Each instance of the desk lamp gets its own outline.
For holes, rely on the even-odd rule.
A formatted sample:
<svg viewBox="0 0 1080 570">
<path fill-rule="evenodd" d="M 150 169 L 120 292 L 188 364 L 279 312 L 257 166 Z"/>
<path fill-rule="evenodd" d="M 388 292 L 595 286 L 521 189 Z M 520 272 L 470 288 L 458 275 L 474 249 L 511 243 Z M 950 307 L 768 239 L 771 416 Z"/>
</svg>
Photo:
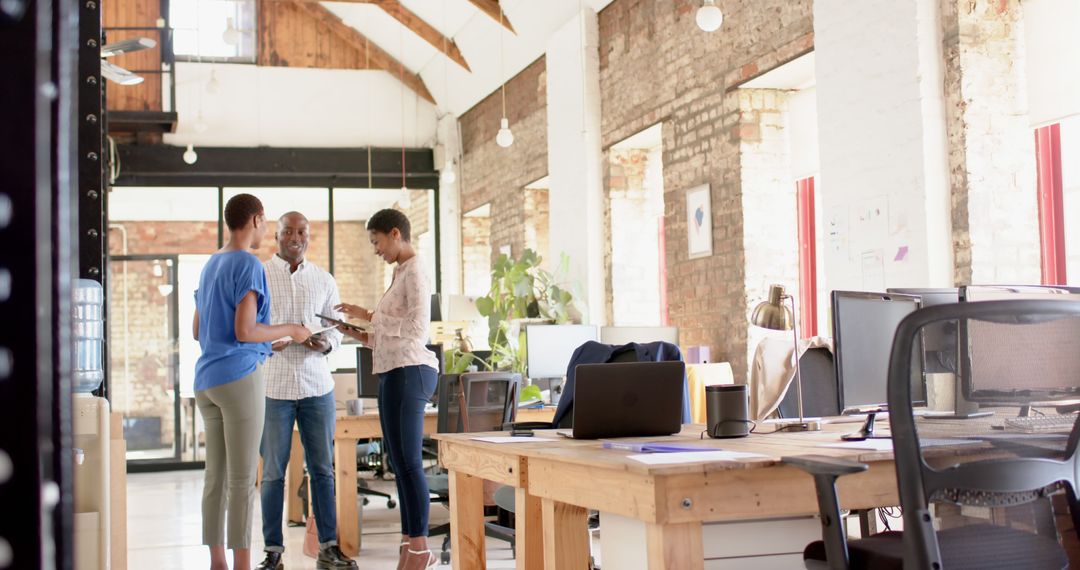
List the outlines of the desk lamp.
<svg viewBox="0 0 1080 570">
<path fill-rule="evenodd" d="M 786 294 L 784 286 L 777 284 L 772 284 L 769 289 L 768 299 L 758 304 L 754 309 L 750 318 L 751 324 L 765 329 L 781 331 L 791 330 L 794 338 L 794 351 L 796 371 L 796 382 L 798 413 L 798 420 L 783 421 L 779 422 L 778 429 L 786 431 L 817 431 L 821 429 L 821 423 L 817 421 L 806 421 L 803 412 L 803 400 L 801 386 L 801 370 L 798 352 L 798 338 L 794 315 L 794 301 L 791 295 Z M 790 308 L 784 304 L 784 300 L 788 300 L 792 303 Z"/>
</svg>

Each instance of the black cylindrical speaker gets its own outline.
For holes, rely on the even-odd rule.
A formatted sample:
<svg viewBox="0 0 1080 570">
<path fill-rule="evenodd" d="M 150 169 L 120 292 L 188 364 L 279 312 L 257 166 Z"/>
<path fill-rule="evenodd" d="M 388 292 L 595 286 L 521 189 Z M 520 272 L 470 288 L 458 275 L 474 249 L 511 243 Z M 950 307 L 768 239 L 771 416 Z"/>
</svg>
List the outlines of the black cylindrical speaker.
<svg viewBox="0 0 1080 570">
<path fill-rule="evenodd" d="M 748 386 L 743 384 L 735 385 L 717 385 L 705 387 L 707 414 L 707 430 L 710 437 L 717 438 L 744 437 L 749 434 L 752 423 L 749 418 L 748 403 Z"/>
</svg>

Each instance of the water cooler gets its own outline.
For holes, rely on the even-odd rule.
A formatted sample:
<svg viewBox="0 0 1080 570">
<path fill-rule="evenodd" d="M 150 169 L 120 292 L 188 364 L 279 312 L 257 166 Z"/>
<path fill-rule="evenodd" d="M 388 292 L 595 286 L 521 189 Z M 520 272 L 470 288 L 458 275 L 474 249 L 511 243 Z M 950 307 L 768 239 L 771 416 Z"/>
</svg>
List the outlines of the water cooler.
<svg viewBox="0 0 1080 570">
<path fill-rule="evenodd" d="M 106 570 L 110 568 L 110 430 L 109 402 L 105 399 L 93 396 L 92 392 L 100 386 L 104 378 L 104 372 L 102 359 L 104 335 L 103 306 L 104 298 L 101 284 L 92 280 L 79 279 L 75 288 L 73 310 L 73 392 L 74 501 L 75 521 L 75 569 L 80 570 Z"/>
</svg>

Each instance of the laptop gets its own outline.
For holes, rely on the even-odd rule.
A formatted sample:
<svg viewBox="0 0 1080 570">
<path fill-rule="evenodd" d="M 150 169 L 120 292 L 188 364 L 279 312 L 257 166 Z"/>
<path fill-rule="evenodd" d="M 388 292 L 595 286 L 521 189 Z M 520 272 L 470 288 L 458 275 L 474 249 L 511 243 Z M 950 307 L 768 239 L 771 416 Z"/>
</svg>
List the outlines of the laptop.
<svg viewBox="0 0 1080 570">
<path fill-rule="evenodd" d="M 573 430 L 558 433 L 577 439 L 666 436 L 678 433 L 681 429 L 683 390 L 685 383 L 685 364 L 680 361 L 670 362 L 648 362 L 585 364 L 577 366 L 573 410 Z"/>
</svg>

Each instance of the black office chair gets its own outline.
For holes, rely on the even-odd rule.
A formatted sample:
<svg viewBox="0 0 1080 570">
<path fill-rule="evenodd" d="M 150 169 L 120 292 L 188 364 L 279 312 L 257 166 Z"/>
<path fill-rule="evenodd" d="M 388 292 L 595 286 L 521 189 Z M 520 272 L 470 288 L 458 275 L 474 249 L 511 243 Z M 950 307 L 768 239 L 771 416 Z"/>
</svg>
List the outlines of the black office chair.
<svg viewBox="0 0 1080 570">
<path fill-rule="evenodd" d="M 439 396 L 437 426 L 438 433 L 466 433 L 498 431 L 514 420 L 517 408 L 516 404 L 521 382 L 521 374 L 504 372 L 478 372 L 457 375 L 449 374 L 440 377 L 438 392 Z M 449 477 L 444 473 L 427 476 L 429 491 L 437 497 L 433 501 L 449 507 Z M 445 535 L 440 556 L 441 561 L 445 564 L 450 561 L 450 524 L 444 524 L 429 528 L 429 536 Z M 485 525 L 486 536 L 508 541 L 513 549 L 515 545 L 513 530 L 497 525 Z"/>
<path fill-rule="evenodd" d="M 1080 303 L 1065 301 L 996 301 L 933 306 L 908 315 L 897 327 L 888 372 L 888 399 L 900 503 L 903 510 L 904 532 L 886 532 L 848 542 L 840 525 L 836 478 L 868 469 L 866 464 L 820 456 L 785 457 L 784 462 L 812 474 L 816 485 L 824 540 L 810 544 L 803 553 L 807 568 L 929 568 L 936 569 L 969 568 L 1065 568 L 1069 564 L 1051 523 L 1031 517 L 1024 525 L 1016 524 L 1015 510 L 1045 506 L 1049 495 L 1064 491 L 1074 500 L 1080 464 L 1077 449 L 1080 422 L 1067 415 L 1058 432 L 1042 436 L 995 429 L 996 424 L 1007 425 L 1026 406 L 1080 398 Z M 961 373 L 958 377 L 966 398 L 995 408 L 996 417 L 949 421 L 913 417 L 911 372 L 922 363 L 913 350 L 924 327 L 950 320 L 959 323 Z M 993 524 L 964 514 L 955 505 L 993 508 Z M 957 446 L 957 437 L 976 441 Z M 936 528 L 935 515 L 942 518 Z"/>
</svg>

